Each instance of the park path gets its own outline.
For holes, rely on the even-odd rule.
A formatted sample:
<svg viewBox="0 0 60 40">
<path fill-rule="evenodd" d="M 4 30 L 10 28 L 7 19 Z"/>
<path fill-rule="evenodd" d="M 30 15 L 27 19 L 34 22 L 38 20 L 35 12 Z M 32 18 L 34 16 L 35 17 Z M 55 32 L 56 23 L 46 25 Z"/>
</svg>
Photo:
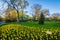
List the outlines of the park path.
<svg viewBox="0 0 60 40">
<path fill-rule="evenodd" d="M 0 21 L 0 26 L 6 23 L 5 22 L 5 21 Z"/>
</svg>

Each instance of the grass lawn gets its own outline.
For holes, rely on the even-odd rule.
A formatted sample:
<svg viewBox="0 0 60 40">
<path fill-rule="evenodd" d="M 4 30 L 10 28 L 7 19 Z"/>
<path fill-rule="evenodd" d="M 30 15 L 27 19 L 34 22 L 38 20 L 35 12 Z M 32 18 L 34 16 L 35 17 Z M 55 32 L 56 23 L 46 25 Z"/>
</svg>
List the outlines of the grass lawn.
<svg viewBox="0 0 60 40">
<path fill-rule="evenodd" d="M 24 26 L 33 27 L 41 29 L 60 29 L 60 22 L 59 21 L 55 22 L 50 21 L 52 22 L 45 21 L 44 25 L 37 24 L 39 23 L 37 22 L 18 22 L 20 23 L 15 22 L 7 23 L 8 24 L 16 24 Z"/>
<path fill-rule="evenodd" d="M 44 25 L 37 24 L 39 23 L 37 22 L 22 22 L 19 24 L 26 26 L 34 27 L 41 28 L 46 29 L 44 28 L 48 29 L 52 28 L 53 29 L 59 29 L 60 27 L 60 22 L 48 22 L 46 21 Z"/>
</svg>

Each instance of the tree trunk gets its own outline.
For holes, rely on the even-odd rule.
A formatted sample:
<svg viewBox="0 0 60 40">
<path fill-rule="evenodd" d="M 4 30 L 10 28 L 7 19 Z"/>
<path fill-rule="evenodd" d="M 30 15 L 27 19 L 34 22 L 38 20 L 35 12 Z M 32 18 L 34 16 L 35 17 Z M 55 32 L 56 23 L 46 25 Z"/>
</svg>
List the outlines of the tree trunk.
<svg viewBox="0 0 60 40">
<path fill-rule="evenodd" d="M 23 20 L 23 14 L 24 12 L 22 8 L 22 10 L 22 22 Z"/>
<path fill-rule="evenodd" d="M 17 22 L 21 21 L 20 20 L 19 15 L 19 11 L 17 9 L 17 16 L 18 14 L 17 18 Z"/>
</svg>

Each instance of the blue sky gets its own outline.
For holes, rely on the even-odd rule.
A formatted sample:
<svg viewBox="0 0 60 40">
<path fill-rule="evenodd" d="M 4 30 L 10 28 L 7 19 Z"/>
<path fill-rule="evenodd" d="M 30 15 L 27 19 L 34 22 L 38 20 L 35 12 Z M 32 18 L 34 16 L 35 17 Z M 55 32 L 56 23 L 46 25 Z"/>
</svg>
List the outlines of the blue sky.
<svg viewBox="0 0 60 40">
<path fill-rule="evenodd" d="M 30 13 L 31 9 L 31 6 L 34 6 L 32 5 L 37 4 L 42 5 L 42 9 L 49 9 L 50 13 L 50 14 L 55 13 L 60 13 L 60 0 L 27 0 L 29 3 L 29 7 L 27 9 Z"/>
<path fill-rule="evenodd" d="M 31 8 L 34 4 L 39 4 L 39 5 L 42 5 L 42 11 L 43 9 L 49 9 L 51 15 L 52 13 L 60 13 L 60 0 L 27 0 L 29 4 L 29 6 L 27 6 L 27 11 L 29 11 L 29 14 L 32 11 L 32 8 Z M 2 5 L 3 2 L 1 2 L 1 0 L 0 0 L 0 10 L 3 10 L 3 9 L 1 9 L 1 8 L 3 8 Z M 6 6 L 6 5 L 5 5 Z M 0 12 L 1 12 L 1 11 Z"/>
</svg>

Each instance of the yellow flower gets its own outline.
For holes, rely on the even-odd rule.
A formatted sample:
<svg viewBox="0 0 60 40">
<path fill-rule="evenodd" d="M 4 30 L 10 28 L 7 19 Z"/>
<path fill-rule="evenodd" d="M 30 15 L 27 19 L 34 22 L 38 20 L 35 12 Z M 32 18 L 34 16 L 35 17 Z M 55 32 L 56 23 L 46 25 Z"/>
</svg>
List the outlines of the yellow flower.
<svg viewBox="0 0 60 40">
<path fill-rule="evenodd" d="M 46 31 L 47 34 L 52 34 L 52 32 L 50 31 Z"/>
</svg>

